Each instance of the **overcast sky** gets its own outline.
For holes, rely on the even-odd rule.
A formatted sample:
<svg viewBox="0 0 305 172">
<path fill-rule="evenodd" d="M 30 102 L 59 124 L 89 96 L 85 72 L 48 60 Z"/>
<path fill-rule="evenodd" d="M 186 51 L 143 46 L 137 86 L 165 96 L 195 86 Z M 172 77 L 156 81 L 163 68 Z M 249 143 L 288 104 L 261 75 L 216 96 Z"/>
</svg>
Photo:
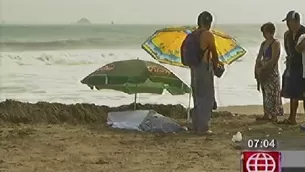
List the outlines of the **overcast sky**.
<svg viewBox="0 0 305 172">
<path fill-rule="evenodd" d="M 109 23 L 112 21 L 123 24 L 195 24 L 197 15 L 204 10 L 212 12 L 215 16 L 217 23 L 260 23 L 268 21 L 272 21 L 279 24 L 289 10 L 294 10 L 305 13 L 305 0 L 291 0 L 287 1 L 283 0 L 0 0 L 0 16 L 1 20 L 7 23 L 40 24 L 61 24 L 74 22 L 83 17 L 87 18 L 93 23 Z"/>
</svg>

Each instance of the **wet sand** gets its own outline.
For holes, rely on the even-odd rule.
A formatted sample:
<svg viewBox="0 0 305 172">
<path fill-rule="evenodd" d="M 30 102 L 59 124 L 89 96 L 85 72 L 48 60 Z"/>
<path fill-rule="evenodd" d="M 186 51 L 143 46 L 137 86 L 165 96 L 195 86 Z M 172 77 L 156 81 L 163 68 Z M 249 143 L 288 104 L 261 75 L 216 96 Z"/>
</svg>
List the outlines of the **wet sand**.
<svg viewBox="0 0 305 172">
<path fill-rule="evenodd" d="M 220 108 L 221 112 L 214 112 L 211 126 L 215 136 L 197 136 L 189 133 L 169 134 L 153 134 L 111 129 L 105 124 L 107 112 L 130 109 L 133 105 L 116 108 L 112 108 L 90 104 L 66 105 L 46 102 L 34 104 L 11 101 L 0 102 L 0 171 L 19 172 L 30 172 L 34 171 L 41 172 L 63 171 L 72 172 L 82 172 L 86 171 L 97 172 L 137 171 L 142 172 L 160 171 L 197 172 L 234 172 L 239 171 L 240 153 L 242 148 L 241 144 L 233 144 L 231 140 L 233 134 L 240 130 L 244 135 L 244 139 L 262 137 L 274 138 L 285 142 L 287 149 L 305 148 L 304 141 L 296 141 L 294 145 L 289 144 L 292 136 L 297 139 L 304 138 L 305 132 L 299 130 L 298 126 L 275 125 L 268 123 L 258 123 L 254 121 L 255 111 L 250 115 L 246 115 L 224 112 L 225 108 Z M 139 105 L 138 109 L 153 109 L 178 120 L 182 123 L 185 122 L 186 111 L 181 105 Z M 300 115 L 298 121 L 305 122 L 304 115 Z M 227 107 L 230 111 L 233 107 Z"/>
</svg>

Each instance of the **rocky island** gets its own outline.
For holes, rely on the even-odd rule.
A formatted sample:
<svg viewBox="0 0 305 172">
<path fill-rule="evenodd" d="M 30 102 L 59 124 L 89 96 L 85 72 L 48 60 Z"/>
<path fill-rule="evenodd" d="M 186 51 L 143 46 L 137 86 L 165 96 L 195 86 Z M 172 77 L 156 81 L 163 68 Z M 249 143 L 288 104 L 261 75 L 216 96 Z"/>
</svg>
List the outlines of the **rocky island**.
<svg viewBox="0 0 305 172">
<path fill-rule="evenodd" d="M 83 18 L 79 19 L 76 23 L 76 24 L 80 24 L 84 25 L 91 24 L 91 22 L 86 18 Z"/>
</svg>

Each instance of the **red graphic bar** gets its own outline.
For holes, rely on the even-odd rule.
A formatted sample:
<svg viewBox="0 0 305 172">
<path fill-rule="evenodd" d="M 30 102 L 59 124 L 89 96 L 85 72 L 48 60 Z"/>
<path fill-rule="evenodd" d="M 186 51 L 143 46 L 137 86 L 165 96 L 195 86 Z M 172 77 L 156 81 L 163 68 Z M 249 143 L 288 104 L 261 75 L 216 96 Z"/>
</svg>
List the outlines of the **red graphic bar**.
<svg viewBox="0 0 305 172">
<path fill-rule="evenodd" d="M 244 151 L 246 152 L 242 152 L 242 172 L 281 172 L 281 152 L 275 151 Z"/>
</svg>

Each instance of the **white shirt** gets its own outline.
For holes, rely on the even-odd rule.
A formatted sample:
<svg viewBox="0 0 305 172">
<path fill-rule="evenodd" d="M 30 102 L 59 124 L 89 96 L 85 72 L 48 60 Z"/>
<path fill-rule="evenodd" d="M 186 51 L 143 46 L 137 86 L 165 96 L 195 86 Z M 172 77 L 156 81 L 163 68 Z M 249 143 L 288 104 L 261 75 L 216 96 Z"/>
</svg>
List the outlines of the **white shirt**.
<svg viewBox="0 0 305 172">
<path fill-rule="evenodd" d="M 305 51 L 302 52 L 302 57 L 303 71 L 303 78 L 305 78 Z M 298 40 L 297 44 L 300 44 L 305 38 L 305 34 L 304 34 L 300 36 Z"/>
</svg>

